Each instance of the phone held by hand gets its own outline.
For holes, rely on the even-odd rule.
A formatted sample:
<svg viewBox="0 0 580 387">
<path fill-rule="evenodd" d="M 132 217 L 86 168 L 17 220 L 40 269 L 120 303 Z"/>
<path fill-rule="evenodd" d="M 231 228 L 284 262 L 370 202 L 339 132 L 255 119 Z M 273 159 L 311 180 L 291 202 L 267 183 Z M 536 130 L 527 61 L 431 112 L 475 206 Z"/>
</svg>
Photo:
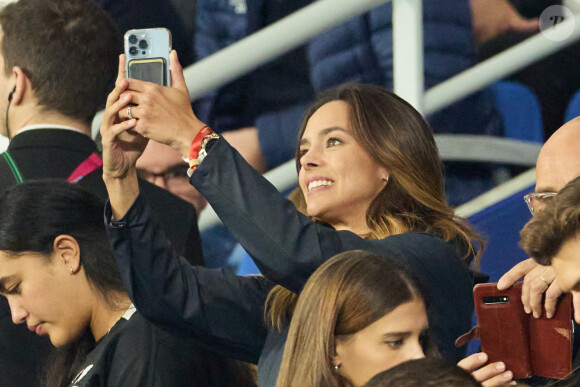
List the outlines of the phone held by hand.
<svg viewBox="0 0 580 387">
<path fill-rule="evenodd" d="M 125 64 L 127 77 L 154 83 L 164 86 L 170 86 L 170 79 L 169 56 L 172 44 L 171 32 L 165 28 L 153 28 L 149 29 L 135 29 L 127 31 L 124 36 L 124 50 L 126 58 Z"/>
<path fill-rule="evenodd" d="M 558 303 L 555 315 L 551 319 L 545 318 L 545 310 L 540 318 L 534 318 L 532 314 L 525 314 L 521 299 L 522 281 L 503 291 L 497 290 L 497 283 L 477 284 L 474 289 L 474 299 L 481 341 L 481 350 L 489 355 L 489 363 L 501 361 L 506 364 L 506 369 L 513 371 L 514 379 L 528 377 L 533 375 L 554 378 L 564 378 L 571 372 L 573 333 L 572 329 L 571 294 L 565 295 Z"/>
</svg>

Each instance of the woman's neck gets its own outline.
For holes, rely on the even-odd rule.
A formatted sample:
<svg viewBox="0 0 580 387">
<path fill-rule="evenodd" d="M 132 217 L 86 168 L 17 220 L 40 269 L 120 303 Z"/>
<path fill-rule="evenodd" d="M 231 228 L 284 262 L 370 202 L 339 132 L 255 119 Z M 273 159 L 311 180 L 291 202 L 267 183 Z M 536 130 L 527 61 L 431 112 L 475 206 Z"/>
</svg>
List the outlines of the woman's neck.
<svg viewBox="0 0 580 387">
<path fill-rule="evenodd" d="M 131 301 L 125 292 L 121 293 L 115 293 L 111 295 L 110 300 L 114 300 L 111 303 L 101 298 L 97 301 L 91 317 L 90 328 L 94 338 L 97 342 L 110 331 L 110 330 L 125 313 L 130 306 Z"/>
<path fill-rule="evenodd" d="M 372 231 L 368 225 L 366 221 L 366 216 L 362 218 L 350 219 L 337 219 L 326 222 L 328 224 L 332 226 L 336 230 L 344 230 L 349 231 L 358 235 L 364 237 L 368 236 Z"/>
</svg>

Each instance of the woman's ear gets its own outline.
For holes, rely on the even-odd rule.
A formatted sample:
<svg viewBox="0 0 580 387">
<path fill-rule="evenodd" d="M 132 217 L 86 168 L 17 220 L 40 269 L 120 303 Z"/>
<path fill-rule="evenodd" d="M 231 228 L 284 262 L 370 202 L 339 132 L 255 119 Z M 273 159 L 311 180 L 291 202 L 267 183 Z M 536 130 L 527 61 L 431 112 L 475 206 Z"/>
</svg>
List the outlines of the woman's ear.
<svg viewBox="0 0 580 387">
<path fill-rule="evenodd" d="M 74 237 L 67 235 L 60 235 L 55 238 L 53 245 L 53 256 L 56 261 L 55 263 L 65 267 L 66 270 L 70 272 L 70 274 L 75 274 L 79 272 L 81 266 L 80 259 L 80 248 L 78 242 Z"/>
<path fill-rule="evenodd" d="M 332 357 L 332 364 L 335 371 L 338 371 L 340 367 L 342 364 L 342 354 L 344 349 L 344 345 L 342 344 L 341 340 L 335 338 L 334 343 L 334 353 Z"/>
<path fill-rule="evenodd" d="M 378 177 L 387 184 L 389 180 L 390 173 L 387 169 L 387 168 L 381 165 L 378 169 Z"/>
</svg>

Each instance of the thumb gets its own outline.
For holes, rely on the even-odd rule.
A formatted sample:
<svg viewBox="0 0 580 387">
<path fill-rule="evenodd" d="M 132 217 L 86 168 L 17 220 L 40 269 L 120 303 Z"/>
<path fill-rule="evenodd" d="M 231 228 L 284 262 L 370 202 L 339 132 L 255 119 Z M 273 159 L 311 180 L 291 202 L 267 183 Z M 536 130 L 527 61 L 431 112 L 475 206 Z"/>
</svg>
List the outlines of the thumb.
<svg viewBox="0 0 580 387">
<path fill-rule="evenodd" d="M 576 292 L 572 292 L 573 301 L 574 315 L 574 319 L 578 325 L 579 323 L 580 325 L 580 293 Z"/>
<path fill-rule="evenodd" d="M 170 65 L 171 75 L 172 87 L 179 89 L 189 94 L 186 83 L 184 78 L 183 69 L 178 59 L 176 51 L 172 50 L 170 54 Z"/>
</svg>

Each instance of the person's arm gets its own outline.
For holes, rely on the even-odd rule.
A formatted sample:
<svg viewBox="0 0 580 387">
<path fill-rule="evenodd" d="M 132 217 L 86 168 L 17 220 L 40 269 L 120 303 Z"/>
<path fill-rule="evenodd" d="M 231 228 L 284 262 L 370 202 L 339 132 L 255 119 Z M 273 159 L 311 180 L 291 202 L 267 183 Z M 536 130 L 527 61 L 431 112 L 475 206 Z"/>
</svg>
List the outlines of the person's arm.
<svg viewBox="0 0 580 387">
<path fill-rule="evenodd" d="M 127 108 L 132 100 L 132 96 L 124 93 L 128 86 L 125 70 L 125 55 L 121 54 L 119 58 L 118 74 L 114 88 L 107 98 L 105 113 L 102 118 L 100 132 L 102 138 L 103 154 L 103 177 L 113 209 L 113 216 L 119 219 L 123 217 L 139 194 L 139 185 L 135 165 L 136 161 L 143 152 L 148 142 L 146 138 L 138 134 L 129 132 L 136 123 L 135 119 L 125 120 L 119 116 L 119 112 Z"/>
<path fill-rule="evenodd" d="M 106 209 L 107 230 L 114 249 L 119 269 L 130 298 L 143 316 L 157 324 L 185 330 L 202 342 L 228 355 L 245 361 L 256 362 L 266 337 L 266 329 L 263 319 L 264 302 L 273 284 L 261 277 L 238 277 L 226 269 L 209 269 L 191 266 L 186 260 L 176 254 L 157 223 L 151 217 L 150 210 L 143 197 L 139 196 L 122 219 L 116 221 L 111 219 L 112 211 L 110 204 Z"/>
<path fill-rule="evenodd" d="M 341 252 L 364 247 L 370 242 L 348 231 L 339 231 L 313 222 L 310 218 L 299 213 L 291 202 L 287 200 L 262 176 L 247 163 L 224 139 L 220 138 L 213 144 L 206 157 L 193 174 L 190 181 L 209 202 L 223 222 L 252 257 L 266 278 L 295 292 L 299 292 L 308 278 L 324 261 Z M 189 96 L 176 53 L 172 51 L 171 60 L 173 87 L 165 87 L 131 79 L 126 93 L 137 106 L 132 109 L 132 116 L 139 118 L 132 129 L 143 136 L 168 145 L 180 151 L 183 156 L 188 156 L 193 140 L 204 125 L 194 114 L 189 103 Z M 391 239 L 383 247 L 387 249 Z M 122 117 L 126 113 L 120 110 Z"/>
<path fill-rule="evenodd" d="M 191 177 L 191 182 L 208 200 L 224 224 L 234 235 L 238 241 L 254 259 L 261 272 L 269 279 L 293 291 L 298 292 L 315 269 L 327 259 L 344 250 L 343 243 L 339 234 L 348 234 L 357 239 L 362 239 L 350 232 L 338 232 L 333 229 L 314 223 L 310 218 L 299 213 L 291 202 L 286 199 L 263 177 L 256 171 L 223 139 L 219 139 L 215 143 L 204 160 Z"/>
<path fill-rule="evenodd" d="M 137 158 L 143 153 L 148 139 L 136 132 L 137 120 L 156 113 L 150 109 L 144 109 L 148 102 L 128 90 L 130 83 L 124 75 L 124 55 L 120 55 L 119 72 L 116 86 L 109 96 L 101 127 L 103 142 L 103 176 L 109 196 L 106 212 L 106 221 L 110 238 L 114 248 L 119 270 L 130 297 L 142 314 L 155 322 L 184 328 L 204 342 L 242 360 L 256 362 L 265 338 L 266 330 L 263 320 L 263 306 L 271 284 L 262 278 L 239 278 L 224 271 L 214 271 L 199 267 L 193 267 L 184 259 L 177 256 L 158 224 L 152 220 L 149 208 L 140 194 L 135 165 Z M 171 88 L 163 88 L 163 100 L 182 102 L 184 106 L 175 103 L 171 104 L 175 115 L 189 118 L 184 133 L 167 137 L 176 143 L 191 135 L 190 127 L 201 124 L 192 113 L 184 80 L 181 76 Z M 129 102 L 137 102 L 132 108 L 137 119 L 123 120 L 119 112 L 125 112 Z M 139 82 L 142 91 L 154 89 L 157 85 Z M 171 52 L 174 60 L 172 70 L 178 63 L 175 52 Z M 165 131 L 162 136 L 170 136 Z"/>
</svg>

